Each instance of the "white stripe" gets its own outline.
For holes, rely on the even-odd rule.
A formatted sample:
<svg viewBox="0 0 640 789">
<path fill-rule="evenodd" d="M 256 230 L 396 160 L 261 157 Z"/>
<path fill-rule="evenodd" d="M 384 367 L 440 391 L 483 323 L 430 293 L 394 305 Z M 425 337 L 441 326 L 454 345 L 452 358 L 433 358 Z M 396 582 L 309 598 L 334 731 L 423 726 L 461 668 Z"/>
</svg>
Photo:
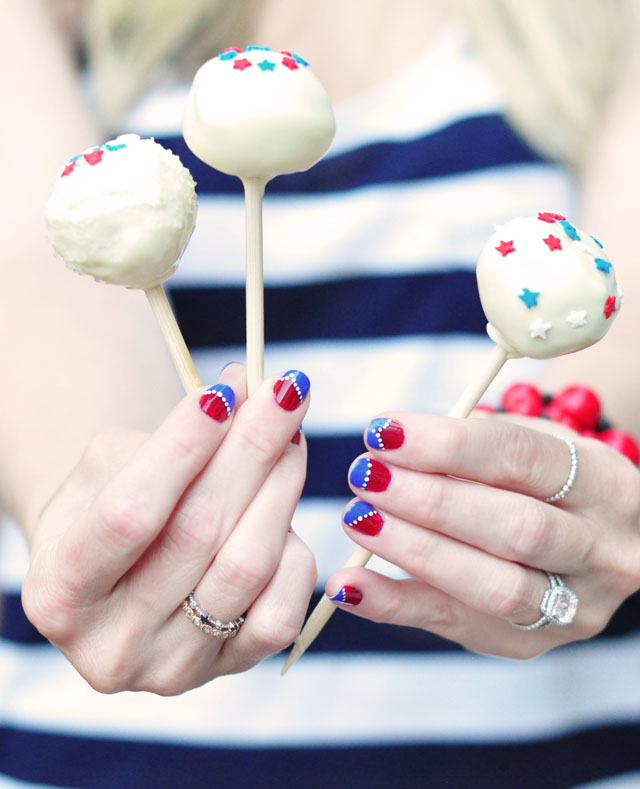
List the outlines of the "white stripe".
<svg viewBox="0 0 640 789">
<path fill-rule="evenodd" d="M 247 674 L 220 678 L 206 686 L 175 698 L 163 698 L 140 692 L 105 696 L 92 691 L 60 654 L 48 648 L 5 647 L 0 654 L 0 677 L 4 691 L 0 712 L 3 724 L 84 736 L 129 737 L 207 745 L 254 746 L 353 745 L 383 743 L 458 742 L 485 743 L 544 739 L 590 726 L 640 722 L 640 688 L 635 671 L 640 659 L 640 635 L 557 650 L 531 662 L 513 662 L 463 654 L 421 655 L 365 655 L 352 653 L 326 658 L 310 655 L 303 657 L 283 680 L 278 673 L 284 658 L 269 660 Z"/>
<path fill-rule="evenodd" d="M 640 785 L 640 771 L 636 771 L 593 782 L 577 785 L 572 789 L 639 789 Z"/>
<path fill-rule="evenodd" d="M 437 335 L 341 341 L 330 342 L 325 340 L 267 344 L 265 360 L 266 375 L 279 374 L 289 369 L 301 369 L 311 378 L 311 402 L 303 427 L 309 435 L 353 434 L 364 430 L 369 420 L 380 412 L 390 410 L 411 410 L 447 414 L 466 387 L 484 367 L 493 345 L 486 336 L 470 337 L 466 335 Z M 483 400 L 496 403 L 502 390 L 514 380 L 533 380 L 541 375 L 547 363 L 530 359 L 509 360 Z M 202 380 L 207 383 L 215 382 L 223 365 L 230 360 L 244 360 L 244 348 L 236 346 L 207 351 L 195 351 L 193 356 Z M 363 306 L 363 321 L 369 319 Z"/>
<path fill-rule="evenodd" d="M 329 157 L 347 149 L 386 140 L 405 140 L 437 129 L 460 118 L 501 111 L 504 102 L 500 91 L 479 60 L 468 50 L 466 36 L 459 29 L 451 28 L 444 31 L 426 53 L 411 61 L 402 70 L 358 97 L 335 104 L 336 136 Z M 141 135 L 180 136 L 183 111 L 189 86 L 184 84 L 169 88 L 163 86 L 148 95 L 127 117 L 124 127 Z M 446 81 L 441 80 L 443 71 L 448 75 Z"/>
<path fill-rule="evenodd" d="M 267 194 L 264 206 L 264 247 L 265 283 L 275 285 L 304 283 L 360 275 L 387 275 L 391 265 L 395 274 L 430 271 L 463 264 L 472 269 L 483 244 L 493 231 L 493 225 L 520 215 L 530 215 L 532 204 L 548 210 L 571 213 L 568 209 L 575 204 L 573 187 L 562 170 L 550 164 L 512 166 L 440 179 L 384 185 L 320 195 L 287 197 Z M 199 198 L 198 222 L 174 281 L 184 285 L 215 284 L 243 286 L 245 277 L 245 227 L 243 197 L 215 197 L 204 195 Z"/>
</svg>

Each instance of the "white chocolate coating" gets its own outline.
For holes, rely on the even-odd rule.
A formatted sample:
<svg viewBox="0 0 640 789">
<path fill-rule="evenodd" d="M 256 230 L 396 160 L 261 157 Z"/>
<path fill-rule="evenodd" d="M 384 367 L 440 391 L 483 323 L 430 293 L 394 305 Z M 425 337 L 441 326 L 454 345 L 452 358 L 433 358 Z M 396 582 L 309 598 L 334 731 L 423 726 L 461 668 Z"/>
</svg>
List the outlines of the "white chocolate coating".
<svg viewBox="0 0 640 789">
<path fill-rule="evenodd" d="M 246 51 L 231 49 L 208 61 L 197 71 L 186 105 L 183 122 L 183 132 L 186 143 L 196 156 L 215 169 L 241 178 L 256 177 L 268 180 L 277 175 L 307 170 L 327 152 L 335 132 L 335 119 L 329 98 L 324 88 L 304 60 L 293 54 L 249 47 Z"/>
<path fill-rule="evenodd" d="M 478 260 L 477 275 L 479 294 L 488 322 L 487 331 L 492 339 L 513 357 L 525 356 L 542 359 L 570 353 L 592 345 L 603 337 L 610 327 L 622 303 L 622 294 L 616 281 L 614 270 L 603 248 L 595 238 L 576 228 L 561 215 L 541 211 L 537 216 L 511 220 L 497 229 L 485 244 Z"/>
<path fill-rule="evenodd" d="M 124 135 L 71 159 L 61 170 L 45 209 L 48 237 L 57 254 L 75 271 L 91 275 L 96 279 L 133 288 L 148 289 L 164 281 L 173 274 L 194 227 L 197 209 L 195 183 L 179 158 L 151 139 L 142 139 L 136 135 Z"/>
</svg>

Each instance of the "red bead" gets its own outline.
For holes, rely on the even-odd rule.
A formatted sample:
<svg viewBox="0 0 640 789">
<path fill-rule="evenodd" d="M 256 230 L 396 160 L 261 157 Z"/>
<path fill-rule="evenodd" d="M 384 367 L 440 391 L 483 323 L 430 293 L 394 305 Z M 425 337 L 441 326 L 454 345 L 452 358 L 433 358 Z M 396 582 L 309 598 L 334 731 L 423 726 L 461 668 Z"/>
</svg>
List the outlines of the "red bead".
<svg viewBox="0 0 640 789">
<path fill-rule="evenodd" d="M 600 402 L 594 392 L 585 386 L 576 385 L 568 387 L 560 392 L 552 399 L 552 403 L 556 405 L 567 414 L 571 415 L 576 421 L 580 429 L 585 428 L 595 428 L 599 421 L 600 417 Z"/>
<path fill-rule="evenodd" d="M 481 403 L 480 403 L 475 406 L 474 410 L 489 413 L 495 413 L 495 408 L 487 404 Z"/>
<path fill-rule="evenodd" d="M 619 451 L 632 461 L 637 466 L 640 462 L 640 448 L 634 438 L 629 434 L 621 430 L 613 428 L 601 431 L 596 436 L 609 446 Z"/>
<path fill-rule="evenodd" d="M 570 413 L 564 410 L 554 399 L 542 410 L 542 415 L 557 423 L 562 424 L 578 432 L 581 430 L 581 426 L 577 419 Z"/>
<path fill-rule="evenodd" d="M 522 415 L 536 417 L 541 415 L 544 407 L 544 400 L 541 394 L 533 385 L 525 383 L 516 383 L 506 389 L 502 396 L 501 402 L 504 409 L 510 413 L 516 413 Z"/>
</svg>

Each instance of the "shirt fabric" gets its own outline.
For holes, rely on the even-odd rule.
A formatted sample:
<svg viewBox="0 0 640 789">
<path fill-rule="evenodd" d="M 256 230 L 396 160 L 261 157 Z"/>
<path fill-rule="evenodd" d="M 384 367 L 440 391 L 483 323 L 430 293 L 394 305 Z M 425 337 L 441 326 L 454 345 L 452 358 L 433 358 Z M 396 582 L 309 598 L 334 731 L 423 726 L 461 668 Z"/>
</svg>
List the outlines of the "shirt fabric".
<svg viewBox="0 0 640 789">
<path fill-rule="evenodd" d="M 0 650 L 0 774 L 0 787 L 31 785 L 78 787 L 454 787 L 587 787 L 640 786 L 640 631 L 639 597 L 627 600 L 602 636 L 523 662 L 478 656 L 425 631 L 376 624 L 337 611 L 317 641 L 283 679 L 278 675 L 286 656 L 273 657 L 246 674 L 222 678 L 173 699 L 128 692 L 106 697 L 93 691 L 62 656 L 39 636 L 20 611 L 19 590 L 28 557 L 16 526 L 6 522 L 0 536 L 0 575 L 5 591 Z M 419 58 L 375 88 L 336 107 L 337 136 L 329 154 L 309 172 L 273 179 L 267 186 L 264 213 L 266 374 L 301 368 L 312 380 L 312 403 L 303 425 L 309 449 L 308 479 L 292 526 L 315 552 L 320 574 L 315 603 L 329 574 L 342 565 L 354 547 L 341 528 L 341 510 L 351 495 L 346 480 L 350 461 L 364 450 L 362 432 L 370 418 L 387 409 L 446 413 L 488 357 L 491 349 L 473 273 L 479 250 L 497 222 L 547 209 L 570 216 L 575 205 L 574 186 L 566 170 L 538 156 L 506 123 L 502 95 L 457 30 L 449 29 Z M 240 180 L 212 171 L 189 152 L 179 132 L 186 87 L 150 95 L 132 115 L 125 130 L 153 137 L 179 155 L 198 183 L 198 224 L 177 274 L 168 284 L 179 321 L 203 382 L 213 382 L 226 361 L 244 359 L 244 205 Z M 502 389 L 514 380 L 536 380 L 545 363 L 525 359 L 509 361 L 484 400 L 495 404 Z M 369 567 L 396 576 L 403 573 L 376 558 Z"/>
</svg>

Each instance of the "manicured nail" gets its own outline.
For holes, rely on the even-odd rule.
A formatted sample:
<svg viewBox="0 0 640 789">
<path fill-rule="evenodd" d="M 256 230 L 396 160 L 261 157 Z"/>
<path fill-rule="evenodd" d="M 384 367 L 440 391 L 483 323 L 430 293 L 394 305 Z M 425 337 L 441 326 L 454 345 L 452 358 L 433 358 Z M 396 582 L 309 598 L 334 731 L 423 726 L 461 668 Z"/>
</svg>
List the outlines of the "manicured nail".
<svg viewBox="0 0 640 789">
<path fill-rule="evenodd" d="M 366 444 L 373 449 L 386 450 L 396 449 L 402 445 L 404 441 L 404 432 L 401 425 L 396 420 L 385 418 L 376 418 L 371 421 L 367 429 L 366 438 Z"/>
<path fill-rule="evenodd" d="M 339 590 L 336 594 L 329 598 L 331 601 L 350 606 L 358 605 L 363 600 L 363 595 L 361 591 L 355 587 L 350 585 L 346 585 Z"/>
<path fill-rule="evenodd" d="M 357 500 L 346 511 L 344 517 L 344 523 L 359 532 L 369 536 L 375 536 L 379 534 L 384 523 L 383 519 L 376 509 L 366 502 L 361 500 Z"/>
<path fill-rule="evenodd" d="M 221 368 L 220 373 L 222 373 L 225 369 L 231 365 L 235 364 L 239 364 L 241 362 L 236 361 L 235 359 L 224 364 L 225 365 Z"/>
<path fill-rule="evenodd" d="M 208 416 L 219 422 L 223 422 L 232 414 L 235 403 L 235 394 L 231 387 L 224 384 L 215 384 L 208 389 L 201 397 L 199 402 L 201 410 Z"/>
<path fill-rule="evenodd" d="M 302 427 L 299 427 L 298 429 L 290 441 L 290 443 L 294 444 L 295 445 L 300 445 L 302 436 Z"/>
<path fill-rule="evenodd" d="M 289 370 L 282 375 L 276 382 L 273 389 L 275 397 L 275 401 L 279 406 L 288 411 L 293 411 L 303 402 L 310 388 L 310 382 L 307 376 L 299 370 Z"/>
<path fill-rule="evenodd" d="M 375 492 L 381 492 L 387 489 L 391 480 L 391 474 L 389 470 L 383 463 L 371 458 L 364 457 L 359 459 L 352 467 L 349 476 L 349 480 L 352 485 L 358 488 Z"/>
</svg>

